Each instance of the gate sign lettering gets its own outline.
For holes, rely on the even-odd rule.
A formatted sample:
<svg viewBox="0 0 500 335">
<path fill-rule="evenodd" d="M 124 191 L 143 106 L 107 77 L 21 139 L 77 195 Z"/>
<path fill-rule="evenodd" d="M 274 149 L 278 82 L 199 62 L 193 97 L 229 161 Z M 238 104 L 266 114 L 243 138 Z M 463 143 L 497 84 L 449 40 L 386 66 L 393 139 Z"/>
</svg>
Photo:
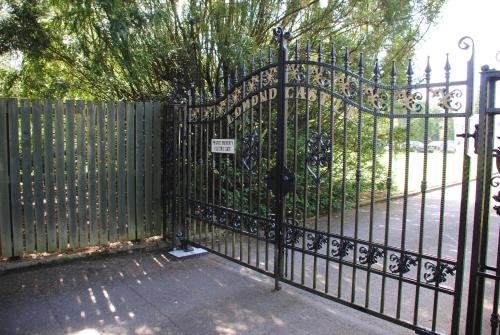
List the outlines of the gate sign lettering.
<svg viewBox="0 0 500 335">
<path fill-rule="evenodd" d="M 235 150 L 234 139 L 212 139 L 211 142 L 211 149 L 212 153 L 219 153 L 234 154 Z"/>
</svg>

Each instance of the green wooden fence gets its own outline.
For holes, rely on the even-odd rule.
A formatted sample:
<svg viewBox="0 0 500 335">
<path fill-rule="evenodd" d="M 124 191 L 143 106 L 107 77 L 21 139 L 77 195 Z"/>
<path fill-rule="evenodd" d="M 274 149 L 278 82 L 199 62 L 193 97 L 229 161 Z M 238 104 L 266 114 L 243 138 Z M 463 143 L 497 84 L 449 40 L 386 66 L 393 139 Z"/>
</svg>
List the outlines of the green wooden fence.
<svg viewBox="0 0 500 335">
<path fill-rule="evenodd" d="M 106 244 L 111 242 L 141 239 L 162 234 L 164 212 L 162 202 L 162 163 L 164 151 L 162 147 L 162 127 L 167 109 L 161 103 L 135 102 L 46 101 L 8 98 L 0 100 L 0 256 L 5 257 L 20 256 L 24 253 L 46 252 Z"/>
</svg>

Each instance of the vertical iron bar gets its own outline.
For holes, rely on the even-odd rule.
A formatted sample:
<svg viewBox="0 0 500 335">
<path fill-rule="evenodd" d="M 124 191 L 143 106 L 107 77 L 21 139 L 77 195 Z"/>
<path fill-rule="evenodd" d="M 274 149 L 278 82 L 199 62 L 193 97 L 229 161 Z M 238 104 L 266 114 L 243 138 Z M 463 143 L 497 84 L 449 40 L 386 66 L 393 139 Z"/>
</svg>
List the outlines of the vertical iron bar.
<svg viewBox="0 0 500 335">
<path fill-rule="evenodd" d="M 471 45 L 466 42 L 467 36 L 459 41 L 459 47 L 464 50 L 468 49 L 472 46 L 470 59 L 467 64 L 467 79 L 465 108 L 464 131 L 465 135 L 464 137 L 463 168 L 460 213 L 458 239 L 457 262 L 457 266 L 455 283 L 455 287 L 451 329 L 451 334 L 458 334 L 459 330 L 462 301 L 463 283 L 464 277 L 465 257 L 467 233 L 467 224 L 469 195 L 470 173 L 470 166 L 471 158 L 469 154 L 469 143 L 467 134 L 469 130 L 469 119 L 473 112 L 474 76 L 474 42 L 469 38 Z"/>
<path fill-rule="evenodd" d="M 445 118 L 444 116 L 443 139 L 443 153 L 441 187 L 440 216 L 439 217 L 438 244 L 436 268 L 440 269 L 441 265 L 442 249 L 442 244 L 444 227 L 445 211 L 446 180 L 447 160 L 448 125 L 449 117 L 449 109 L 445 107 L 444 110 Z M 435 284 L 433 308 L 432 330 L 435 331 L 437 322 L 439 294 L 439 281 L 436 279 Z M 446 92 L 449 92 L 450 73 L 450 65 L 447 53 L 445 68 L 445 88 Z"/>
<path fill-rule="evenodd" d="M 347 131 L 348 119 L 347 121 L 348 106 L 347 102 L 343 99 L 343 124 L 342 159 L 342 174 L 341 197 L 341 213 L 340 232 L 340 236 L 343 237 L 344 235 L 345 211 L 346 205 L 346 185 L 347 163 L 347 139 L 348 141 Z M 337 295 L 340 299 L 342 297 L 343 263 L 339 261 L 338 286 L 338 291 Z M 343 79 L 347 84 L 348 77 L 347 73 L 348 69 L 349 59 L 349 52 L 346 47 L 344 58 L 344 72 L 345 74 Z M 340 243 L 344 243 L 341 240 Z M 355 243 L 353 247 L 356 247 Z"/>
<path fill-rule="evenodd" d="M 272 134 L 273 130 L 272 123 L 272 104 L 271 99 L 268 99 L 268 113 L 267 117 L 268 133 L 267 150 L 267 154 L 266 171 L 270 170 L 271 153 L 272 141 L 273 139 Z M 268 187 L 266 190 L 266 216 L 268 220 L 272 212 L 271 208 L 271 193 Z M 269 267 L 269 234 L 265 240 L 265 270 L 268 271 Z M 273 62 L 272 48 L 269 46 L 268 57 L 268 64 L 272 64 Z M 271 225 L 268 221 L 267 226 L 266 233 L 270 231 Z M 267 85 L 269 88 L 272 84 L 269 78 L 266 79 L 268 80 Z M 269 95 L 272 89 L 268 89 L 268 93 Z"/>
<path fill-rule="evenodd" d="M 373 117 L 372 150 L 371 182 L 370 201 L 369 228 L 369 242 L 371 243 L 373 239 L 374 211 L 375 195 L 376 162 L 377 152 L 378 121 L 378 115 L 374 113 Z M 369 266 L 367 270 L 366 289 L 365 303 L 365 307 L 368 308 L 369 306 L 370 292 L 370 288 L 371 266 Z M 374 76 L 374 82 L 373 93 L 376 94 L 378 90 L 377 86 L 380 77 L 379 62 L 377 58 L 375 61 L 375 67 L 373 72 Z M 378 111 L 376 106 L 372 106 L 374 112 L 379 112 Z"/>
<path fill-rule="evenodd" d="M 426 100 L 425 105 L 425 115 L 427 116 L 424 120 L 424 147 L 423 168 L 421 186 L 421 202 L 420 211 L 419 234 L 418 259 L 417 272 L 417 279 L 419 282 L 422 274 L 422 258 L 424 239 L 425 215 L 426 204 L 427 178 L 428 156 L 428 143 L 429 121 L 428 114 L 429 116 L 430 102 L 430 89 L 429 89 L 431 70 L 430 63 L 430 59 L 428 56 L 427 65 L 425 71 L 426 88 L 425 97 Z M 416 326 L 418 323 L 418 318 L 420 298 L 420 286 L 416 284 L 415 291 L 414 318 L 413 322 Z"/>
<path fill-rule="evenodd" d="M 298 167 L 297 153 L 298 147 L 298 106 L 297 87 L 294 87 L 294 127 L 293 146 L 294 150 L 293 159 L 293 170 L 296 174 Z M 294 183 L 292 199 L 292 209 L 291 218 L 294 225 L 298 221 L 296 220 L 297 214 L 297 183 Z M 292 249 L 291 257 L 290 280 L 292 281 L 294 280 L 295 260 L 295 251 L 296 250 Z M 295 45 L 294 60 L 298 61 L 299 57 L 299 53 L 298 42 L 296 41 Z M 299 66 L 297 63 L 295 66 L 297 72 Z M 302 232 L 302 238 L 304 238 L 304 232 Z M 291 78 L 295 80 L 297 78 Z M 294 228 L 298 230 L 298 227 Z M 292 246 L 295 247 L 295 245 Z"/>
<path fill-rule="evenodd" d="M 277 194 L 275 194 L 276 199 L 275 218 L 275 244 L 274 248 L 275 256 L 274 272 L 275 278 L 275 290 L 280 290 L 280 280 L 283 275 L 283 256 L 284 252 L 283 243 L 283 236 L 285 212 L 285 195 L 283 187 L 286 180 L 284 180 L 287 157 L 287 110 L 285 93 L 285 89 L 287 80 L 286 63 L 288 55 L 287 42 L 290 38 L 289 32 L 283 32 L 282 28 L 277 28 L 273 31 L 279 43 L 278 64 L 278 84 L 277 101 L 278 105 L 277 122 L 277 167 L 281 179 L 279 183 Z"/>
<path fill-rule="evenodd" d="M 327 235 L 330 236 L 331 230 L 332 208 L 333 198 L 332 200 L 333 192 L 333 183 L 332 179 L 333 167 L 334 141 L 334 111 L 335 113 L 334 104 L 335 76 L 336 54 L 335 48 L 333 42 L 331 42 L 330 62 L 332 66 L 332 69 L 330 73 L 330 106 L 329 110 L 330 114 L 330 119 L 329 146 L 328 169 L 328 207 L 327 230 Z M 326 256 L 327 254 L 326 262 L 325 285 L 325 293 L 329 293 L 329 279 L 330 259 L 331 241 L 328 237 Z"/>
<path fill-rule="evenodd" d="M 262 178 L 261 174 L 262 152 L 262 103 L 261 99 L 262 83 L 262 72 L 260 69 L 262 66 L 262 51 L 259 51 L 259 72 L 258 87 L 255 89 L 259 92 L 258 105 L 258 142 L 257 171 L 257 198 L 256 202 L 257 206 L 257 215 L 259 218 L 262 214 L 261 209 L 261 191 Z M 256 242 L 256 267 L 260 269 L 260 255 L 259 240 L 260 234 L 260 221 L 257 221 L 256 234 L 257 235 Z"/>
<path fill-rule="evenodd" d="M 319 209 L 319 192 L 321 180 L 320 177 L 320 160 L 318 159 L 316 163 L 316 179 L 317 177 L 315 188 L 316 188 L 315 197 L 315 204 L 316 206 L 315 211 L 314 226 L 315 234 L 318 234 L 318 229 Z M 317 120 L 317 144 L 321 151 L 321 140 L 322 136 L 321 131 L 321 93 L 320 89 L 316 89 L 317 101 L 317 107 L 318 111 Z M 313 289 L 316 289 L 317 275 L 317 252 L 320 250 L 315 250 L 313 262 Z M 319 64 L 321 64 L 322 48 L 320 41 L 317 60 Z M 321 66 L 317 64 L 317 74 L 321 73 Z M 310 98 L 309 97 L 309 90 L 307 90 L 306 99 Z M 329 240 L 327 243 L 329 244 Z"/>
<path fill-rule="evenodd" d="M 389 127 L 388 160 L 386 187 L 386 207 L 384 231 L 384 248 L 388 246 L 389 241 L 390 221 L 392 189 L 392 176 L 393 154 L 394 126 L 394 99 L 395 91 L 396 69 L 394 60 L 392 63 L 390 84 L 389 117 Z M 383 264 L 383 274 L 381 288 L 381 296 L 380 313 L 384 313 L 385 303 L 385 296 L 386 278 L 388 257 L 384 257 Z"/>
<path fill-rule="evenodd" d="M 362 134 L 362 116 L 363 94 L 363 81 L 362 81 L 364 70 L 364 64 L 363 53 L 360 53 L 360 56 L 358 70 L 359 79 L 358 92 L 358 103 L 357 140 L 357 152 L 356 175 L 355 210 L 355 217 L 354 240 L 353 262 L 354 264 L 353 269 L 352 280 L 351 303 L 355 303 L 356 287 L 356 274 L 357 252 L 358 251 L 357 244 L 359 228 L 359 212 L 360 202 L 361 180 L 361 156 Z"/>
<path fill-rule="evenodd" d="M 411 117 L 410 115 L 411 109 L 407 107 L 406 112 L 405 147 L 404 187 L 403 196 L 403 208 L 400 247 L 400 258 L 402 261 L 404 256 L 404 251 L 406 247 L 406 233 L 408 210 L 409 177 L 410 161 L 410 139 Z M 412 59 L 408 61 L 407 73 L 406 71 L 407 79 L 407 87 L 406 94 L 407 98 L 411 96 L 412 92 L 411 88 L 413 76 Z M 401 307 L 402 281 L 402 273 L 400 270 L 397 277 L 399 277 L 398 282 L 397 301 L 396 318 L 400 318 Z"/>
<path fill-rule="evenodd" d="M 308 199 L 308 178 L 307 159 L 304 159 L 304 173 L 303 210 L 303 220 L 302 224 L 304 233 L 303 234 L 302 242 L 301 277 L 301 285 L 305 284 L 305 262 L 306 252 L 305 254 L 306 246 L 306 225 L 308 213 L 308 205 L 307 207 Z M 307 157 L 308 153 L 309 129 L 309 118 L 310 114 L 309 105 L 309 90 L 308 88 L 310 84 L 310 70 L 308 61 L 310 60 L 310 56 L 311 52 L 310 47 L 310 43 L 308 40 L 306 47 L 305 59 L 307 63 L 306 64 L 306 70 L 305 79 L 306 93 L 305 110 L 306 108 L 305 119 L 305 123 L 306 125 L 305 130 L 304 153 L 304 157 Z"/>
</svg>

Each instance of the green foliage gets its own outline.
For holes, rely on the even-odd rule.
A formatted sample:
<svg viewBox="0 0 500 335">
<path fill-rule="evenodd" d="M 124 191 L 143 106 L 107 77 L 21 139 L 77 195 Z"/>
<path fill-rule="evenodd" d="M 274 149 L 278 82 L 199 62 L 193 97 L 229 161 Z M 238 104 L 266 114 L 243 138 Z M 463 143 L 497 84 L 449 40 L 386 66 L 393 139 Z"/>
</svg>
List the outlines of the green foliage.
<svg viewBox="0 0 500 335">
<path fill-rule="evenodd" d="M 281 25 L 301 41 L 310 40 L 315 47 L 322 40 L 334 40 L 338 48 L 348 48 L 351 52 L 363 50 L 369 64 L 379 52 L 383 52 L 383 65 L 408 58 L 427 27 L 435 21 L 444 0 L 400 0 L 328 1 L 326 8 L 321 8 L 319 1 L 292 0 L 283 2 L 275 0 L 219 1 L 107 0 L 7 0 L 1 5 L 0 30 L 0 55 L 21 54 L 22 62 L 18 68 L 0 70 L 2 94 L 31 97 L 145 100 L 150 99 L 168 99 L 184 95 L 192 82 L 211 91 L 224 84 L 224 80 L 257 54 L 257 50 L 271 43 L 273 27 Z"/>
<path fill-rule="evenodd" d="M 444 136 L 444 124 L 445 120 L 442 118 L 429 118 L 427 122 L 428 123 L 427 128 L 428 133 L 427 137 L 428 141 L 432 141 L 443 140 Z M 419 141 L 424 142 L 425 134 L 425 124 L 426 120 L 422 118 L 411 121 L 411 139 Z M 448 140 L 453 140 L 455 137 L 454 124 L 453 119 L 448 120 L 448 134 L 447 136 Z"/>
<path fill-rule="evenodd" d="M 0 94 L 38 98 L 76 98 L 106 100 L 172 100 L 185 97 L 191 83 L 210 92 L 217 91 L 246 64 L 248 69 L 253 59 L 258 67 L 259 50 L 272 44 L 272 27 L 281 26 L 302 44 L 309 39 L 315 49 L 321 41 L 333 41 L 340 54 L 344 48 L 351 52 L 354 65 L 358 52 L 363 51 L 367 69 L 371 69 L 376 57 L 381 58 L 382 80 L 389 75 L 392 62 L 398 64 L 398 82 L 404 82 L 406 61 L 428 26 L 436 20 L 444 0 L 372 0 L 354 1 L 330 0 L 323 9 L 318 1 L 297 0 L 199 1 L 191 0 L 179 2 L 168 0 L 7 0 L 1 5 L 0 28 L 0 56 L 8 58 L 18 54 L 22 60 L 17 66 L 1 66 L 0 71 Z M 345 195 L 345 207 L 352 205 L 358 193 L 384 189 L 386 177 L 381 160 L 389 141 L 389 120 L 380 118 L 377 126 L 378 134 L 373 134 L 374 116 L 363 115 L 361 121 L 364 130 L 358 140 L 358 113 L 346 109 L 346 115 L 340 109 L 335 115 L 333 125 L 329 123 L 329 109 L 321 109 L 322 132 L 333 132 L 333 153 L 330 178 L 327 165 L 320 167 L 323 177 L 318 189 L 306 168 L 307 142 L 313 131 L 319 127 L 315 117 L 306 120 L 304 106 L 300 105 L 297 136 L 289 129 L 289 160 L 296 156 L 297 197 L 286 200 L 308 210 L 307 216 L 317 207 L 324 213 L 331 206 L 336 210 L 340 209 Z M 226 202 L 248 204 L 251 199 L 261 199 L 258 205 L 263 212 L 268 194 L 256 177 L 242 171 L 240 163 L 222 162 L 216 173 L 225 186 L 220 189 Z M 405 128 L 395 127 L 393 136 L 394 150 L 400 150 L 405 137 Z M 275 161 L 264 157 L 261 161 L 261 179 Z M 195 192 L 211 194 L 214 190 L 208 184 Z M 358 164 L 362 177 L 358 183 L 355 178 Z M 265 135 L 261 140 L 263 146 L 272 145 Z M 267 62 L 267 50 L 262 58 Z M 372 181 L 372 166 L 376 172 Z M 269 130 L 273 126 L 261 124 Z M 202 166 L 194 171 L 199 174 Z M 296 141 L 297 149 L 292 146 Z"/>
</svg>

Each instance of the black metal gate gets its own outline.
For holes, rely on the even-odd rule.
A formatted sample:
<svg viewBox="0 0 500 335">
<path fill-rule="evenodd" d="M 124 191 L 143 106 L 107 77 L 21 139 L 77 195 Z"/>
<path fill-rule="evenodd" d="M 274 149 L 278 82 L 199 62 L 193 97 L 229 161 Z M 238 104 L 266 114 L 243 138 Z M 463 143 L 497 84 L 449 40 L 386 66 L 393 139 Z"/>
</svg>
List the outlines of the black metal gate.
<svg viewBox="0 0 500 335">
<path fill-rule="evenodd" d="M 338 54 L 332 44 L 325 52 L 320 45 L 315 53 L 308 44 L 302 52 L 297 45 L 289 52 L 287 45 L 291 35 L 278 28 L 274 32 L 278 47 L 277 57 L 271 48 L 247 69 L 227 82 L 222 95 L 192 89 L 188 105 L 177 108 L 175 134 L 177 194 L 182 201 L 176 202 L 178 238 L 275 278 L 276 289 L 284 282 L 422 333 L 457 333 L 466 310 L 462 303 L 464 281 L 471 156 L 468 141 L 479 133 L 469 133 L 473 102 L 473 51 L 470 38 L 460 39 L 459 48 L 472 50 L 465 80 L 451 80 L 451 67 L 447 57 L 443 62 L 444 75 L 441 80 L 431 81 L 431 67 L 429 61 L 421 76 L 415 76 L 410 60 L 404 74 L 396 74 L 396 63 L 389 64 L 384 74 L 378 60 L 365 61 L 362 53 L 352 62 L 347 51 Z M 473 264 L 470 285 L 477 288 L 471 297 L 481 308 L 484 278 L 499 278 L 484 271 L 499 271 L 489 266 L 476 269 Z M 483 164 L 485 170 L 478 168 L 478 185 L 484 188 L 491 174 L 491 164 Z M 486 211 L 488 194 L 479 188 L 477 196 Z M 474 244 L 472 258 L 481 258 L 483 245 Z M 480 149 L 479 162 L 490 162 L 492 153 L 484 154 Z M 474 242 L 478 239 L 485 231 L 474 229 Z M 494 299 L 498 307 L 498 281 Z M 490 130 L 486 147 L 492 146 Z"/>
<path fill-rule="evenodd" d="M 476 132 L 478 144 L 478 157 L 476 191 L 476 205 L 474 215 L 474 225 L 472 234 L 471 265 L 468 299 L 467 318 L 467 334 L 498 334 L 499 326 L 500 262 L 500 192 L 499 188 L 500 168 L 500 150 L 498 126 L 499 119 L 495 117 L 500 113 L 500 102 L 496 93 L 500 86 L 500 71 L 490 70 L 488 66 L 483 66 L 481 75 L 479 103 L 479 124 Z M 492 190 L 494 195 L 490 195 Z"/>
</svg>

